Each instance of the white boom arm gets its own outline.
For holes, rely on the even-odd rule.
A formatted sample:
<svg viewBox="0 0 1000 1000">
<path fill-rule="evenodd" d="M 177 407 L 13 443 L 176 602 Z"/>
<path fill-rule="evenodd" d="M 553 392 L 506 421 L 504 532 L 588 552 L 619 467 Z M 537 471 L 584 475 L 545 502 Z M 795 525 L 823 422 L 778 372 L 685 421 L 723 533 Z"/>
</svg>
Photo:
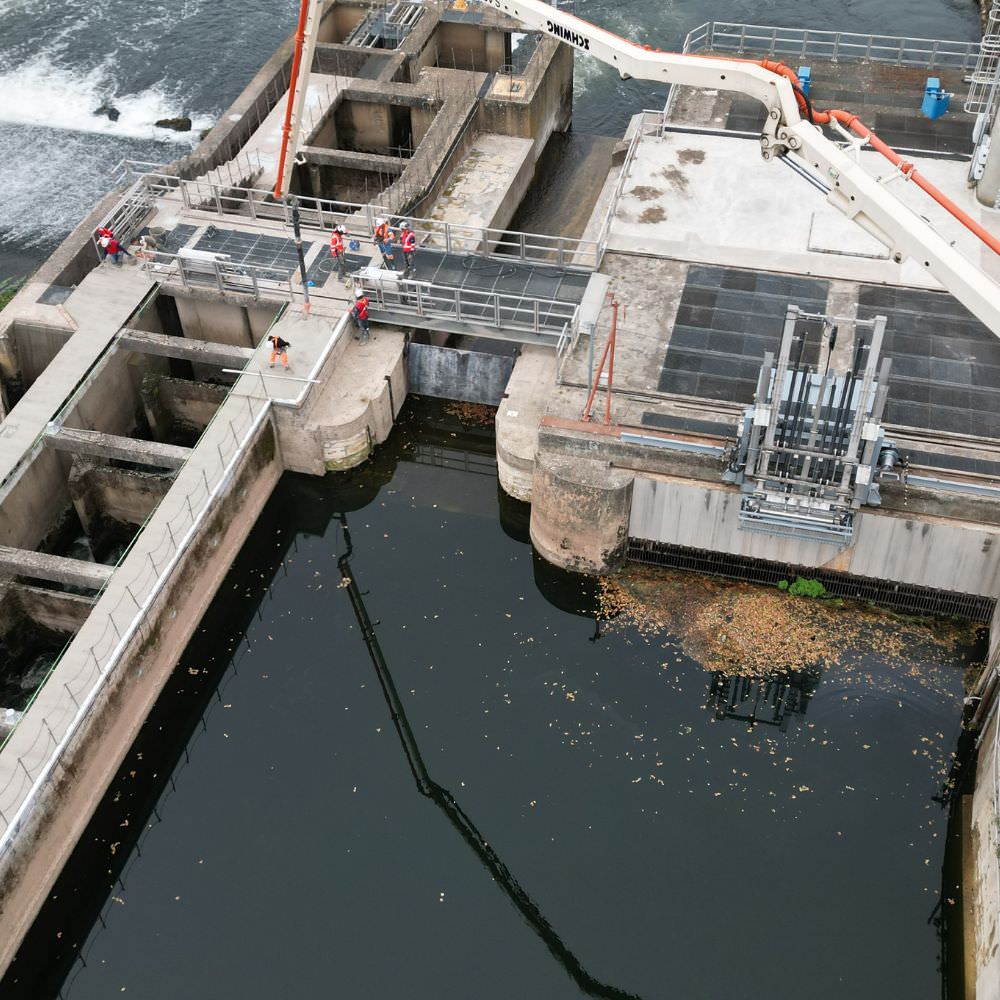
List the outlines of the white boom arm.
<svg viewBox="0 0 1000 1000">
<path fill-rule="evenodd" d="M 823 175 L 830 187 L 829 202 L 887 246 L 897 264 L 907 257 L 915 259 L 994 333 L 1000 336 L 1000 285 L 956 249 L 926 221 L 894 195 L 816 126 L 803 119 L 790 80 L 750 61 L 653 51 L 634 44 L 540 0 L 477 0 L 530 27 L 562 41 L 616 68 L 623 79 L 635 78 L 668 84 L 739 92 L 759 100 L 768 108 L 768 120 L 760 143 L 766 160 L 793 150 Z"/>
</svg>

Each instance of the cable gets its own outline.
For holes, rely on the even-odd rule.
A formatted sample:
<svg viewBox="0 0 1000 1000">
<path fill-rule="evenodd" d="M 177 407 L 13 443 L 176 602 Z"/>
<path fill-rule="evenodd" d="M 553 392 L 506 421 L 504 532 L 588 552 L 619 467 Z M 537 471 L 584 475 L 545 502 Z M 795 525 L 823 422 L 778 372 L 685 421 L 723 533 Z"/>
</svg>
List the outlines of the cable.
<svg viewBox="0 0 1000 1000">
<path fill-rule="evenodd" d="M 567 276 L 571 273 L 568 269 L 555 267 L 541 262 L 534 264 L 519 260 L 515 262 L 498 261 L 495 257 L 484 257 L 469 253 L 462 261 L 462 266 L 464 270 L 480 272 L 496 267 L 498 271 L 495 277 L 505 277 L 523 271 L 533 274 L 540 273 L 548 276 L 562 278 Z"/>
</svg>

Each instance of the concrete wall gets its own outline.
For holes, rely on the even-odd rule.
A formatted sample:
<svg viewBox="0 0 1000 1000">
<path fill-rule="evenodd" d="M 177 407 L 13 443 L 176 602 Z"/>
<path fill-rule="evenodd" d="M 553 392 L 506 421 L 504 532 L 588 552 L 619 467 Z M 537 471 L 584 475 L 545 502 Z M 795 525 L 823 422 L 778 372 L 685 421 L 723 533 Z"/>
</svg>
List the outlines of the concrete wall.
<svg viewBox="0 0 1000 1000">
<path fill-rule="evenodd" d="M 996 792 L 997 758 L 996 739 L 1000 716 L 995 715 L 984 733 L 978 758 L 972 814 L 971 850 L 975 860 L 974 880 L 971 886 L 966 882 L 963 889 L 972 896 L 976 977 L 975 1000 L 998 1000 L 1000 996 L 1000 862 L 997 855 L 999 843 Z M 966 996 L 971 995 L 967 985 Z"/>
<path fill-rule="evenodd" d="M 738 526 L 740 494 L 737 488 L 674 479 L 637 476 L 628 529 L 631 537 L 799 565 L 821 567 L 870 579 L 889 580 L 962 593 L 989 596 L 1000 594 L 1000 529 L 971 522 L 948 521 L 938 518 L 911 518 L 891 513 L 865 512 L 858 514 L 853 544 L 846 548 L 743 531 Z"/>
<path fill-rule="evenodd" d="M 478 72 L 497 72 L 503 63 L 503 53 L 504 49 L 503 32 L 480 25 L 460 22 L 440 22 L 422 57 L 427 60 L 426 65 L 437 65 L 446 68 Z M 496 58 L 497 46 L 495 42 L 488 50 L 487 39 L 490 34 L 498 35 L 500 56 Z"/>
<path fill-rule="evenodd" d="M 0 860 L 0 973 L 5 970 L 110 783 L 120 763 L 207 608 L 281 474 L 282 462 L 272 425 L 266 420 L 234 475 L 230 489 L 219 501 L 152 606 L 75 738 L 60 761 L 55 777 L 42 791 L 10 850 Z M 80 661 L 74 665 L 71 646 L 67 668 L 82 669 Z"/>
<path fill-rule="evenodd" d="M 65 328 L 49 327 L 18 320 L 12 328 L 16 347 L 22 391 L 26 390 L 41 374 L 72 336 L 73 331 Z"/>
<path fill-rule="evenodd" d="M 7 492 L 0 507 L 0 545 L 35 550 L 39 544 L 63 519 L 71 505 L 63 467 L 56 452 L 43 448 Z"/>
<path fill-rule="evenodd" d="M 500 402 L 514 366 L 514 358 L 478 352 L 459 350 L 427 344 L 410 344 L 408 351 L 407 373 L 410 391 L 416 394 L 497 406 Z"/>
<path fill-rule="evenodd" d="M 423 141 L 432 125 L 441 105 L 428 103 L 428 104 L 411 108 L 411 123 L 413 135 L 413 142 L 415 147 L 419 146 Z"/>
<path fill-rule="evenodd" d="M 141 394 L 145 416 L 155 438 L 161 441 L 169 441 L 179 432 L 196 432 L 204 429 L 211 421 L 229 391 L 227 387 L 200 382 L 194 382 L 151 374 L 143 379 Z"/>
<path fill-rule="evenodd" d="M 378 153 L 385 155 L 392 143 L 392 134 L 390 106 L 383 102 L 371 102 L 351 99 L 340 101 L 335 110 L 337 144 L 342 148 L 358 151 Z"/>
<path fill-rule="evenodd" d="M 361 21 L 367 11 L 367 7 L 361 4 L 347 4 L 338 2 L 331 5 L 321 22 L 317 38 L 319 43 L 341 43 Z"/>
<path fill-rule="evenodd" d="M 521 79 L 524 95 L 501 95 L 498 88 L 505 84 L 507 78 L 499 78 L 483 105 L 480 121 L 481 128 L 486 131 L 532 139 L 535 144 L 534 159 L 539 158 L 553 131 L 565 131 L 571 124 L 573 95 L 573 49 L 550 38 L 542 38 Z"/>
<path fill-rule="evenodd" d="M 176 304 L 184 335 L 192 339 L 243 347 L 255 347 L 263 338 L 278 312 L 274 307 L 249 305 L 190 297 L 177 296 Z"/>
<path fill-rule="evenodd" d="M 8 592 L 21 614 L 41 626 L 56 632 L 65 633 L 74 633 L 80 628 L 92 609 L 94 602 L 93 598 L 67 593 L 61 593 L 50 589 L 12 582 Z"/>
<path fill-rule="evenodd" d="M 93 537 L 103 522 L 107 520 L 136 525 L 143 524 L 166 494 L 173 482 L 173 476 L 112 467 L 100 464 L 88 459 L 77 458 L 74 462 L 68 478 L 67 487 L 81 523 L 87 534 Z"/>
<path fill-rule="evenodd" d="M 95 430 L 114 435 L 131 436 L 143 411 L 137 387 L 146 374 L 163 370 L 162 359 L 135 355 L 128 352 L 114 351 L 99 369 L 99 373 L 83 393 L 76 405 L 68 414 L 65 422 L 68 427 Z"/>
</svg>

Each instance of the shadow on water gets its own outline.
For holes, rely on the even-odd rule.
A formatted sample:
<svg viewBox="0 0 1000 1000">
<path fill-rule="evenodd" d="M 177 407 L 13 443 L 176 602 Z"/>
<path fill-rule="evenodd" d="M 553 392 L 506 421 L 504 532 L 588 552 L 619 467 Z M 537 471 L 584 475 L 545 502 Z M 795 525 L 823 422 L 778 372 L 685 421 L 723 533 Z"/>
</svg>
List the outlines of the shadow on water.
<svg viewBox="0 0 1000 1000">
<path fill-rule="evenodd" d="M 639 1000 L 636 995 L 599 981 L 590 975 L 576 956 L 565 944 L 535 903 L 448 789 L 437 783 L 429 774 L 379 642 L 375 625 L 367 613 L 362 592 L 350 564 L 353 549 L 346 516 L 339 515 L 345 550 L 337 562 L 404 752 L 419 792 L 435 803 L 473 851 L 487 870 L 570 977 L 587 995 L 608 1000 Z"/>
<path fill-rule="evenodd" d="M 160 812 L 178 787 L 176 783 L 191 760 L 191 752 L 205 731 L 208 714 L 221 702 L 227 680 L 238 673 L 245 647 L 220 648 L 221 630 L 243 638 L 290 549 L 296 544 L 295 532 L 280 530 L 289 518 L 305 512 L 296 504 L 267 504 L 254 531 L 277 540 L 271 548 L 245 546 L 236 559 L 223 587 L 187 650 L 185 660 L 197 660 L 209 665 L 198 671 L 176 667 L 26 937 L 14 961 L 0 984 L 0 995 L 6 1000 L 47 1000 L 63 996 L 70 987 L 75 973 L 88 965 L 82 947 L 97 924 L 106 929 L 105 910 L 125 888 L 131 863 L 142 856 L 142 842 L 161 821 Z M 253 590 L 253 600 L 244 596 Z"/>
</svg>

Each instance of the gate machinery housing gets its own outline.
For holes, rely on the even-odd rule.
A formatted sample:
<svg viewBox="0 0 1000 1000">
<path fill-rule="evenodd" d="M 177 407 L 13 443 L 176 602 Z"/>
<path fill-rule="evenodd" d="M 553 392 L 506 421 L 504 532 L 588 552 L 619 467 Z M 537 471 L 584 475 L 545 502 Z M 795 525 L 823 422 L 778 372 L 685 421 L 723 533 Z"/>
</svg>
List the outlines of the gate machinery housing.
<svg viewBox="0 0 1000 1000">
<path fill-rule="evenodd" d="M 737 444 L 730 454 L 723 480 L 740 485 L 743 492 L 739 517 L 741 529 L 846 546 L 853 534 L 855 511 L 863 505 L 879 506 L 878 478 L 894 467 L 899 457 L 891 442 L 885 442 L 881 421 L 887 395 L 890 359 L 884 359 L 876 377 L 886 321 L 881 315 L 869 321 L 844 320 L 856 329 L 851 366 L 834 361 L 838 330 L 834 317 L 804 313 L 798 306 L 788 305 L 778 357 L 767 351 L 759 376 L 754 405 L 745 411 Z"/>
</svg>

